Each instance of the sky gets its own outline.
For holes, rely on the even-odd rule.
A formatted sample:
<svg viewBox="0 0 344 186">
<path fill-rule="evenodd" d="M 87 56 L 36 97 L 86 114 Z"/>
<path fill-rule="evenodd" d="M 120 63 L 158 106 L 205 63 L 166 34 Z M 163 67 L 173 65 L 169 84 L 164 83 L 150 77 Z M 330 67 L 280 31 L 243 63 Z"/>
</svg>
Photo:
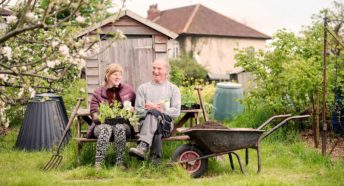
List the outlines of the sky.
<svg viewBox="0 0 344 186">
<path fill-rule="evenodd" d="M 332 8 L 332 0 L 126 0 L 126 8 L 138 14 L 143 17 L 147 17 L 147 11 L 150 4 L 158 4 L 159 10 L 163 10 L 185 6 L 196 4 L 201 4 L 239 22 L 249 26 L 263 33 L 270 35 L 270 36 L 278 30 L 284 28 L 290 31 L 297 33 L 301 30 L 303 25 L 309 25 L 312 23 L 311 16 L 324 8 Z"/>
</svg>

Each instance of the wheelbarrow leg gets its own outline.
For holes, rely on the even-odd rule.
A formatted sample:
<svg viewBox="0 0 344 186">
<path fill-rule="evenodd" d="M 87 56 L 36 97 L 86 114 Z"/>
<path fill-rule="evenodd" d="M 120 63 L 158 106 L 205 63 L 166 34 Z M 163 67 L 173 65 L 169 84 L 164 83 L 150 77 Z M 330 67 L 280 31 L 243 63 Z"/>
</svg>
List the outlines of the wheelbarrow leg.
<svg viewBox="0 0 344 186">
<path fill-rule="evenodd" d="M 240 158 L 238 154 L 234 152 L 230 152 L 230 154 L 234 154 L 237 158 L 240 168 L 241 171 L 244 176 L 245 174 L 244 169 L 241 162 Z"/>
<path fill-rule="evenodd" d="M 259 174 L 261 170 L 261 160 L 260 151 L 259 142 L 256 149 L 257 151 L 258 166 L 257 174 Z"/>
<path fill-rule="evenodd" d="M 248 165 L 249 161 L 249 152 L 247 147 L 245 150 L 245 159 L 246 167 Z"/>
<path fill-rule="evenodd" d="M 229 157 L 231 169 L 234 170 L 235 168 L 234 169 L 233 159 L 231 153 L 228 154 Z"/>
</svg>

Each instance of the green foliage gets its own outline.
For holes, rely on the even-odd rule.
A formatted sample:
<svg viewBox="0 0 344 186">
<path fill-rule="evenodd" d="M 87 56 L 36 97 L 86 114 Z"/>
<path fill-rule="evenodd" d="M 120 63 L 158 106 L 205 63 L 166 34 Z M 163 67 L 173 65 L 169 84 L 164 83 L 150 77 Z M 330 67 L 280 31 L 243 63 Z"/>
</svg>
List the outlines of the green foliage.
<svg viewBox="0 0 344 186">
<path fill-rule="evenodd" d="M 250 150 L 250 161 L 247 167 L 245 165 L 246 176 L 243 176 L 239 170 L 237 162 L 234 159 L 235 171 L 230 171 L 228 156 L 218 159 L 210 158 L 208 170 L 202 179 L 191 179 L 186 172 L 179 166 L 166 166 L 173 152 L 183 142 L 164 142 L 163 145 L 164 152 L 163 157 L 163 165 L 155 167 L 146 162 L 139 161 L 135 158 L 130 158 L 126 152 L 125 161 L 130 169 L 123 171 L 113 166 L 114 152 L 113 146 L 109 146 L 109 154 L 107 161 L 106 168 L 98 172 L 94 169 L 93 165 L 95 154 L 95 144 L 84 144 L 81 159 L 82 164 L 78 167 L 74 164 L 76 161 L 76 145 L 75 141 L 71 141 L 62 150 L 63 159 L 59 168 L 55 170 L 44 172 L 40 168 L 47 163 L 51 156 L 51 151 L 42 151 L 30 152 L 13 149 L 19 129 L 11 130 L 6 136 L 0 136 L 0 180 L 0 185 L 228 185 L 229 179 L 233 185 L 341 185 L 344 181 L 343 175 L 344 171 L 344 164 L 342 160 L 332 160 L 328 157 L 324 157 L 318 152 L 313 149 L 308 148 L 304 143 L 298 142 L 294 142 L 289 144 L 270 141 L 261 143 L 262 170 L 260 174 L 256 174 L 257 164 L 257 157 L 254 150 Z M 244 151 L 239 149 L 238 153 L 242 161 L 244 157 Z M 128 148 L 136 144 L 128 143 Z"/>
<path fill-rule="evenodd" d="M 111 105 L 107 103 L 100 103 L 99 110 L 99 121 L 100 119 L 101 123 L 104 123 L 105 119 L 112 118 L 123 118 L 127 120 L 132 124 L 134 124 L 138 123 L 139 118 L 136 113 L 137 112 L 133 112 L 130 103 L 129 105 L 125 102 L 123 107 L 121 103 L 117 101 L 114 101 Z"/>
<path fill-rule="evenodd" d="M 267 105 L 273 109 L 275 113 L 294 112 L 300 112 L 309 107 L 312 96 L 321 91 L 322 75 L 322 70 L 321 63 L 322 59 L 318 41 L 312 39 L 317 33 L 312 32 L 320 32 L 319 28 L 312 31 L 305 32 L 303 36 L 297 36 L 293 33 L 282 30 L 278 31 L 273 37 L 273 41 L 266 52 L 260 51 L 255 53 L 248 49 L 244 49 L 239 51 L 236 56 L 237 63 L 236 65 L 244 67 L 244 69 L 251 72 L 255 75 L 257 84 L 257 89 L 253 90 L 249 96 L 244 100 L 252 103 L 264 101 Z"/>
<path fill-rule="evenodd" d="M 85 90 L 86 86 L 86 81 L 83 79 L 77 79 L 69 83 L 64 85 L 62 88 L 61 97 L 62 95 L 65 105 L 65 106 L 68 112 L 71 112 L 74 108 L 76 104 L 78 98 L 83 98 L 85 101 L 82 102 L 81 107 L 85 108 L 89 107 L 87 105 L 87 94 Z"/>
<path fill-rule="evenodd" d="M 292 112 L 299 113 L 309 108 L 322 93 L 323 55 L 324 36 L 323 19 L 326 14 L 330 20 L 334 19 L 338 21 L 330 21 L 328 26 L 329 30 L 338 35 L 339 40 L 343 42 L 344 35 L 342 31 L 344 17 L 342 13 L 344 9 L 344 3 L 337 1 L 333 1 L 333 9 L 323 9 L 320 13 L 313 16 L 313 24 L 304 28 L 300 35 L 295 34 L 284 30 L 280 30 L 273 35 L 273 39 L 266 51 L 262 51 L 254 52 L 249 49 L 245 49 L 239 50 L 236 56 L 237 66 L 242 66 L 245 70 L 253 73 L 256 77 L 257 89 L 253 90 L 245 99 L 244 101 L 252 103 L 260 103 L 264 101 L 268 107 L 272 108 L 275 113 L 288 113 Z M 332 110 L 334 90 L 340 90 L 344 93 L 344 64 L 340 62 L 344 60 L 343 49 L 334 38 L 329 34 L 327 40 L 328 47 L 327 64 L 327 98 L 326 103 L 330 113 Z"/>
<path fill-rule="evenodd" d="M 206 79 L 207 75 L 207 71 L 199 64 L 189 55 L 184 54 L 177 59 L 170 60 L 171 69 L 170 78 L 172 82 L 179 86 L 182 85 L 185 80 L 190 79 Z"/>
<path fill-rule="evenodd" d="M 182 105 L 186 106 L 187 107 L 191 107 L 193 103 L 194 104 L 199 102 L 198 99 L 197 95 L 195 93 L 196 91 L 194 90 L 194 86 L 189 86 L 185 87 L 181 87 L 180 89 L 181 93 L 181 99 Z"/>
</svg>

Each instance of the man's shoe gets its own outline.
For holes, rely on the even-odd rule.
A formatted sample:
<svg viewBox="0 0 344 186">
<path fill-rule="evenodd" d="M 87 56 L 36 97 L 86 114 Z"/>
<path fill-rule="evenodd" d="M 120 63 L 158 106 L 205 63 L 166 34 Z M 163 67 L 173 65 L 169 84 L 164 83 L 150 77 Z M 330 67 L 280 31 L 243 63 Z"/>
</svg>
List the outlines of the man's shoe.
<svg viewBox="0 0 344 186">
<path fill-rule="evenodd" d="M 148 144 L 144 142 L 141 141 L 136 148 L 130 148 L 129 153 L 129 155 L 134 156 L 135 156 L 141 160 L 144 160 L 145 158 L 145 154 L 148 148 Z"/>
</svg>

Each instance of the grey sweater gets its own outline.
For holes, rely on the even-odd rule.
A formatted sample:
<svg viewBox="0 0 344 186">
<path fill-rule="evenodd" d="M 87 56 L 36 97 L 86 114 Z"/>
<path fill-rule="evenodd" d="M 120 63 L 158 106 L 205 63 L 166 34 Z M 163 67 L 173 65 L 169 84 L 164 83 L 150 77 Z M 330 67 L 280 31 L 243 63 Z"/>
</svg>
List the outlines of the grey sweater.
<svg viewBox="0 0 344 186">
<path fill-rule="evenodd" d="M 154 82 L 148 82 L 143 84 L 138 87 L 137 91 L 135 104 L 135 108 L 137 112 L 140 116 L 144 116 L 145 115 L 147 110 L 143 109 L 146 102 L 151 102 L 155 104 L 163 103 L 166 104 L 166 109 L 164 113 L 174 118 L 178 117 L 180 115 L 181 101 L 181 97 L 179 88 L 175 85 L 168 81 L 165 82 L 161 84 L 158 84 Z"/>
</svg>

